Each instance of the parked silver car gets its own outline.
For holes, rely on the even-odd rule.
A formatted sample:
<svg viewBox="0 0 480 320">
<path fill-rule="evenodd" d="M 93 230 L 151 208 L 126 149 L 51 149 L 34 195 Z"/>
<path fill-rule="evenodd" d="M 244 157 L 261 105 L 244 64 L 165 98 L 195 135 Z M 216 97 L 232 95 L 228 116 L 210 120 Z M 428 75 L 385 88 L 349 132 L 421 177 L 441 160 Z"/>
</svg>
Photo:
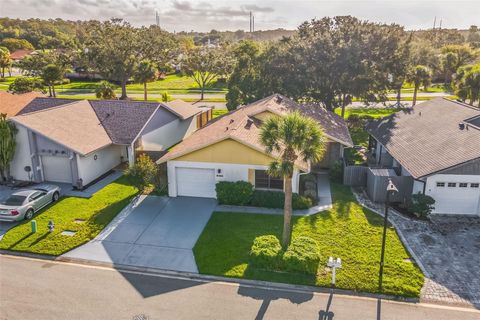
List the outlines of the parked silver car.
<svg viewBox="0 0 480 320">
<path fill-rule="evenodd" d="M 58 200 L 60 195 L 60 189 L 58 186 L 50 185 L 42 185 L 35 188 L 21 190 L 12 194 L 5 200 L 0 202 L 0 221 L 18 221 L 24 219 L 28 220 L 32 218 L 34 214 L 49 204 Z"/>
</svg>

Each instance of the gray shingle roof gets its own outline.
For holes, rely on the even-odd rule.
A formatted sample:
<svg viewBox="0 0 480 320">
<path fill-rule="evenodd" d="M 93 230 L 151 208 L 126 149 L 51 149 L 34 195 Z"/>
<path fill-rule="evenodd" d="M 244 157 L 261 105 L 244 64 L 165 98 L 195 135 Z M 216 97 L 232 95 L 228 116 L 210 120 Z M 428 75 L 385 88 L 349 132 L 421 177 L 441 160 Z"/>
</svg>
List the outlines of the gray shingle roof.
<svg viewBox="0 0 480 320">
<path fill-rule="evenodd" d="M 131 144 L 150 118 L 154 112 L 161 104 L 154 102 L 134 101 L 112 100 L 88 100 L 103 127 L 114 144 Z M 41 111 L 69 104 L 75 107 L 75 103 L 82 100 L 77 99 L 41 98 L 37 98 L 33 100 L 18 113 L 18 115 Z M 172 112 L 177 117 L 179 116 Z"/>
<path fill-rule="evenodd" d="M 367 126 L 367 131 L 380 142 L 395 159 L 416 179 L 480 157 L 480 130 L 469 125 L 462 131 L 458 125 L 473 117 L 480 116 L 480 109 L 442 98 L 437 98 L 419 104 L 413 108 L 398 112 L 385 118 L 374 121 Z"/>
<path fill-rule="evenodd" d="M 117 100 L 91 100 L 89 101 L 101 123 L 110 137 L 114 144 L 131 144 L 158 107 L 160 103 L 150 102 L 137 102 Z"/>
</svg>

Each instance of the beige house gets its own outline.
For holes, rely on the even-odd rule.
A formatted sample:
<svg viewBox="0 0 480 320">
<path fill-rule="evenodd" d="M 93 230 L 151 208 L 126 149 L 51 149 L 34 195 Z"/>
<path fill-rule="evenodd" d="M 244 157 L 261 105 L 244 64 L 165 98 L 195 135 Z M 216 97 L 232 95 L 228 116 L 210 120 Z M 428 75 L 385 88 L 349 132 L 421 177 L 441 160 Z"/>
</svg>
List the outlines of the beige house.
<svg viewBox="0 0 480 320">
<path fill-rule="evenodd" d="M 292 111 L 297 111 L 316 120 L 323 127 L 325 134 L 328 139 L 327 152 L 323 161 L 317 164 L 309 164 L 300 160 L 296 162 L 293 180 L 293 191 L 298 193 L 299 185 L 299 173 L 308 172 L 313 167 L 320 169 L 328 169 L 333 163 L 343 157 L 343 150 L 353 145 L 348 129 L 343 119 L 318 105 L 310 104 L 299 104 L 285 97 L 276 94 L 239 108 L 212 121 L 206 126 L 193 134 L 177 145 L 157 162 L 167 164 L 169 191 L 170 196 L 216 197 L 215 186 L 218 181 L 249 181 L 258 189 L 284 190 L 283 180 L 271 177 L 266 172 L 269 165 L 274 159 L 275 155 L 267 154 L 259 138 L 260 128 L 264 120 L 272 116 L 283 116 Z"/>
</svg>

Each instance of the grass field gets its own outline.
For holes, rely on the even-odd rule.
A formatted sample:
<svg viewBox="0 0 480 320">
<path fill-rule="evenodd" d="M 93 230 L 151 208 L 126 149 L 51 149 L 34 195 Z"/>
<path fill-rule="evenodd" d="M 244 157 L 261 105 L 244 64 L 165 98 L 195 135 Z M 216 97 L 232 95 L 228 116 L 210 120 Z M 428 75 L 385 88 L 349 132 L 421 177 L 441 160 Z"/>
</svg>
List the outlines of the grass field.
<svg viewBox="0 0 480 320">
<path fill-rule="evenodd" d="M 38 231 L 32 234 L 31 230 L 30 221 L 25 221 L 8 231 L 0 242 L 0 249 L 5 249 L 51 255 L 60 255 L 94 238 L 132 199 L 139 192 L 136 188 L 128 184 L 125 176 L 121 178 L 103 188 L 90 198 L 63 197 L 58 201 L 35 215 L 33 219 L 37 221 Z M 50 219 L 55 223 L 55 230 L 50 233 L 47 226 Z M 66 230 L 77 231 L 73 236 L 62 235 L 61 232 Z M 84 223 L 76 223 L 75 219 L 83 219 Z"/>
<path fill-rule="evenodd" d="M 333 209 L 310 216 L 293 218 L 293 237 L 306 236 L 313 238 L 318 242 L 321 255 L 321 263 L 315 276 L 256 269 L 249 264 L 249 252 L 255 237 L 270 234 L 280 237 L 283 219 L 282 215 L 269 215 L 215 212 L 212 216 L 194 248 L 195 257 L 200 272 L 206 274 L 289 283 L 330 287 L 331 273 L 324 268 L 329 256 L 341 257 L 343 265 L 337 274 L 337 288 L 377 293 L 379 259 L 380 255 L 383 218 L 360 206 L 355 200 L 349 188 L 341 185 L 332 184 L 334 205 Z M 409 256 L 394 229 L 390 227 L 387 232 L 387 240 L 384 281 L 384 293 L 400 296 L 418 297 L 423 283 L 423 276 L 419 268 L 409 260 Z"/>
</svg>

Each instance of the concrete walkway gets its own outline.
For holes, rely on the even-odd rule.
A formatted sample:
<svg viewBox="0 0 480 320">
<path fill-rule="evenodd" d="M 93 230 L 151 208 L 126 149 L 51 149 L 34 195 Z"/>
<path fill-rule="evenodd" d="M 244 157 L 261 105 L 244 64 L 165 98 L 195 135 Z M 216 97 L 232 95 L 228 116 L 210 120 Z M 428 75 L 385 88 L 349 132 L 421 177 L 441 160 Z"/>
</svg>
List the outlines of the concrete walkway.
<svg viewBox="0 0 480 320">
<path fill-rule="evenodd" d="M 317 174 L 317 196 L 319 200 L 317 204 L 309 209 L 301 210 L 293 210 L 293 215 L 298 216 L 306 216 L 315 214 L 322 211 L 327 210 L 332 208 L 332 201 L 329 178 L 327 172 L 322 174 Z M 243 213 L 256 214 L 264 214 L 283 215 L 284 211 L 283 209 L 271 208 L 257 207 L 243 206 L 221 205 L 217 205 L 214 211 L 227 212 Z"/>
<path fill-rule="evenodd" d="M 141 196 L 125 208 L 94 240 L 63 255 L 62 258 L 71 258 L 110 263 L 114 265 L 125 265 L 197 273 L 198 271 L 192 250 L 197 240 L 209 219 L 215 207 L 215 200 L 211 199 L 181 197 L 173 198 L 150 196 Z"/>
<path fill-rule="evenodd" d="M 70 183 L 50 182 L 45 182 L 48 184 L 58 185 L 61 189 L 61 194 L 64 196 L 72 197 L 89 198 L 95 193 L 119 178 L 124 174 L 120 171 L 113 171 L 112 173 L 90 186 L 84 190 L 78 191 L 80 190 L 74 190 Z"/>
</svg>

